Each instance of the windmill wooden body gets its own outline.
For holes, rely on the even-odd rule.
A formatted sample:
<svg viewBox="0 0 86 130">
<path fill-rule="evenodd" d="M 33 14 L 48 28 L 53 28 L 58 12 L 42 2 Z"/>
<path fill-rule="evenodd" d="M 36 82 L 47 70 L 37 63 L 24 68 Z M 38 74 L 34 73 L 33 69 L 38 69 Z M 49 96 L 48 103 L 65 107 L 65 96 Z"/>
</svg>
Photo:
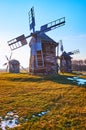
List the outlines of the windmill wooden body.
<svg viewBox="0 0 86 130">
<path fill-rule="evenodd" d="M 71 73 L 72 71 L 72 63 L 71 59 L 72 59 L 71 55 L 78 53 L 79 53 L 79 50 L 73 50 L 75 51 L 67 52 L 64 51 L 60 57 L 60 68 L 61 72 L 66 72 Z"/>
<path fill-rule="evenodd" d="M 14 59 L 12 60 L 10 60 L 9 63 L 9 72 L 12 73 L 19 73 L 20 71 L 20 65 L 19 61 L 18 61 Z"/>
<path fill-rule="evenodd" d="M 57 72 L 57 67 L 56 69 L 57 64 L 56 57 L 56 48 L 58 45 L 58 43 L 57 43 L 45 34 L 43 32 L 42 34 L 38 34 L 36 37 L 32 37 L 32 38 L 29 44 L 31 49 L 30 58 L 30 62 L 29 69 L 30 73 L 34 73 L 35 74 L 39 73 L 48 74 L 56 74 Z"/>
<path fill-rule="evenodd" d="M 9 47 L 10 45 L 11 50 L 14 50 L 18 48 L 27 44 L 27 43 L 26 39 L 30 37 L 32 37 L 30 43 L 29 42 L 30 50 L 31 50 L 30 53 L 30 57 L 29 72 L 33 74 L 40 74 L 38 73 L 47 74 L 53 74 L 57 73 L 57 69 L 56 54 L 56 48 L 58 45 L 59 44 L 45 34 L 45 32 L 47 32 L 61 26 L 65 24 L 65 17 L 58 19 L 42 26 L 41 26 L 39 31 L 35 31 L 35 23 L 34 8 L 32 7 L 29 13 L 29 18 L 30 30 L 34 30 L 33 31 L 30 35 L 25 37 L 26 36 L 22 35 L 9 41 L 8 42 Z"/>
<path fill-rule="evenodd" d="M 6 71 L 8 71 L 10 73 L 19 73 L 20 71 L 20 64 L 18 60 L 12 59 L 11 60 L 12 52 L 9 59 L 6 55 L 6 57 L 7 61 L 4 65 L 8 66 L 6 67 Z"/>
</svg>

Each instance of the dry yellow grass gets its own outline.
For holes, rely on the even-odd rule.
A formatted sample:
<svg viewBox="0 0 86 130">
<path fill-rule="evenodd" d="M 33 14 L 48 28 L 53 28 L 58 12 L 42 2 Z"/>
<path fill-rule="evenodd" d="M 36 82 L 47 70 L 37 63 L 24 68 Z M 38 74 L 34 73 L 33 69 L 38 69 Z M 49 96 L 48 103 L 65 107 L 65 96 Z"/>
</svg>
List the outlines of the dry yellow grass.
<svg viewBox="0 0 86 130">
<path fill-rule="evenodd" d="M 83 85 L 78 86 L 76 82 L 71 81 L 66 78 L 74 76 L 74 74 L 55 75 L 51 76 L 34 76 L 27 74 L 22 73 L 20 74 L 15 74 L 1 73 L 0 76 L 0 116 L 5 116 L 8 111 L 17 111 L 18 115 L 22 118 L 19 118 L 19 122 L 21 123 L 20 127 L 12 128 L 15 130 L 85 130 L 86 128 L 86 84 L 82 86 Z M 44 115 L 40 117 L 36 116 L 35 118 L 31 118 L 33 114 L 36 115 L 43 111 L 50 111 Z M 82 78 L 86 78 L 85 76 Z M 28 120 L 23 120 L 26 119 Z"/>
</svg>

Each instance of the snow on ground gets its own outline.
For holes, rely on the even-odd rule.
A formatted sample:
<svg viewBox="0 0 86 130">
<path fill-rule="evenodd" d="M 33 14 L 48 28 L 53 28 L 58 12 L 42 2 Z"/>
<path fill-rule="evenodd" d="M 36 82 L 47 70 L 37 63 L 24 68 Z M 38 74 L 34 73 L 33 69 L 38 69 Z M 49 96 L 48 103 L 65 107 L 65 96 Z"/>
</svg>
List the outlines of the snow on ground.
<svg viewBox="0 0 86 130">
<path fill-rule="evenodd" d="M 5 128 L 13 128 L 19 126 L 20 126 L 19 121 L 19 117 L 17 113 L 15 112 L 10 111 L 9 113 L 8 111 L 6 115 L 3 119 L 0 115 L 0 129 L 5 130 L 7 129 Z M 43 111 L 37 114 L 33 114 L 31 118 L 31 119 L 37 117 L 41 117 L 48 113 L 49 111 L 48 109 L 47 111 Z M 25 121 L 29 120 L 27 119 L 25 119 L 25 120 L 22 118 L 24 122 Z M 20 116 L 20 118 L 21 118 L 21 117 Z"/>
<path fill-rule="evenodd" d="M 10 112 L 9 111 L 3 119 L 0 115 L 0 127 L 2 130 L 6 130 L 6 128 L 13 128 L 19 126 L 18 119 L 19 115 L 18 117 L 17 113 Z"/>
<path fill-rule="evenodd" d="M 86 84 L 86 79 L 83 79 L 78 77 L 75 77 L 71 78 L 67 78 L 68 80 L 72 80 L 77 82 L 79 84 L 77 85 L 82 85 Z"/>
<path fill-rule="evenodd" d="M 44 111 L 37 114 L 33 114 L 32 117 L 33 118 L 37 117 L 41 117 L 49 112 L 49 110 L 45 111 Z"/>
</svg>

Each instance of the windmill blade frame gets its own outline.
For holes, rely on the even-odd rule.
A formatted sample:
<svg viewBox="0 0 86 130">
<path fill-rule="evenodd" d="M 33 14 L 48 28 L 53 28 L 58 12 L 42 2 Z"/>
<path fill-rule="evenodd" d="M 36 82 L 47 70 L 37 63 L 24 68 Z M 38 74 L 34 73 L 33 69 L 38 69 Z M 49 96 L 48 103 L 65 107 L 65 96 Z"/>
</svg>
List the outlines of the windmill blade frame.
<svg viewBox="0 0 86 130">
<path fill-rule="evenodd" d="M 9 59 L 5 54 L 5 56 L 7 60 L 8 62 L 9 60 Z"/>
<path fill-rule="evenodd" d="M 23 46 L 27 44 L 27 42 L 26 38 L 28 38 L 32 36 L 32 34 L 28 35 L 30 36 L 25 37 L 24 35 L 25 34 L 21 35 L 9 41 L 8 40 L 8 45 L 9 45 L 11 50 L 14 50 Z"/>
<path fill-rule="evenodd" d="M 6 54 L 5 57 L 7 60 L 7 62 L 3 64 L 4 66 L 7 65 L 6 69 L 6 73 L 9 67 L 9 60 L 10 62 L 12 55 L 12 51 L 9 58 L 8 57 Z"/>
<path fill-rule="evenodd" d="M 7 65 L 7 63 L 2 64 L 5 65 Z"/>
<path fill-rule="evenodd" d="M 28 73 L 28 72 L 20 63 L 20 66 L 24 71 Z"/>
<path fill-rule="evenodd" d="M 9 59 L 10 61 L 12 57 L 12 55 L 14 53 L 11 52 Z"/>
<path fill-rule="evenodd" d="M 6 69 L 6 73 L 8 71 L 9 65 L 7 65 Z"/>
</svg>

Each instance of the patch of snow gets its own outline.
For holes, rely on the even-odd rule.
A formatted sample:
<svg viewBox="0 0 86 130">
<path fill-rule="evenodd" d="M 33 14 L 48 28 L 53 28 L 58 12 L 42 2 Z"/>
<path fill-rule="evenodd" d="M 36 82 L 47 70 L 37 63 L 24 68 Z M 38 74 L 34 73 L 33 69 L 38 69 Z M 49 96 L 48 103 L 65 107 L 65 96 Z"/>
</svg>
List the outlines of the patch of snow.
<svg viewBox="0 0 86 130">
<path fill-rule="evenodd" d="M 82 85 L 86 83 L 86 80 L 84 79 L 77 79 L 78 84 L 81 84 Z"/>
<path fill-rule="evenodd" d="M 0 118 L 0 129 L 5 130 L 7 129 L 5 128 L 13 128 L 19 126 L 20 126 L 18 119 L 19 120 L 20 119 L 24 121 L 22 122 L 25 122 L 29 119 L 21 117 L 19 119 L 19 117 L 16 112 L 9 111 L 11 112 L 7 112 L 7 113 L 3 119 L 1 115 Z M 41 117 L 49 112 L 49 110 L 45 111 L 43 111 L 37 114 L 33 114 L 31 118 L 40 117 Z"/>
<path fill-rule="evenodd" d="M 18 119 L 19 116 L 16 114 L 12 112 L 8 112 L 4 118 L 4 120 L 1 116 L 0 118 L 1 122 L 0 123 L 0 127 L 2 130 L 6 130 L 6 127 L 11 128 L 13 128 L 19 126 Z"/>
<path fill-rule="evenodd" d="M 35 115 L 34 113 L 32 116 L 32 118 L 39 117 L 41 117 L 49 112 L 49 110 L 45 111 L 39 113 Z"/>
<path fill-rule="evenodd" d="M 78 77 L 74 77 L 72 78 L 67 78 L 67 79 L 75 81 L 79 84 L 77 85 L 84 85 L 86 83 L 86 79 L 83 79 Z"/>
<path fill-rule="evenodd" d="M 73 77 L 74 79 L 78 79 L 80 77 Z"/>
<path fill-rule="evenodd" d="M 67 78 L 67 79 L 71 80 L 75 80 L 72 78 Z"/>
</svg>

